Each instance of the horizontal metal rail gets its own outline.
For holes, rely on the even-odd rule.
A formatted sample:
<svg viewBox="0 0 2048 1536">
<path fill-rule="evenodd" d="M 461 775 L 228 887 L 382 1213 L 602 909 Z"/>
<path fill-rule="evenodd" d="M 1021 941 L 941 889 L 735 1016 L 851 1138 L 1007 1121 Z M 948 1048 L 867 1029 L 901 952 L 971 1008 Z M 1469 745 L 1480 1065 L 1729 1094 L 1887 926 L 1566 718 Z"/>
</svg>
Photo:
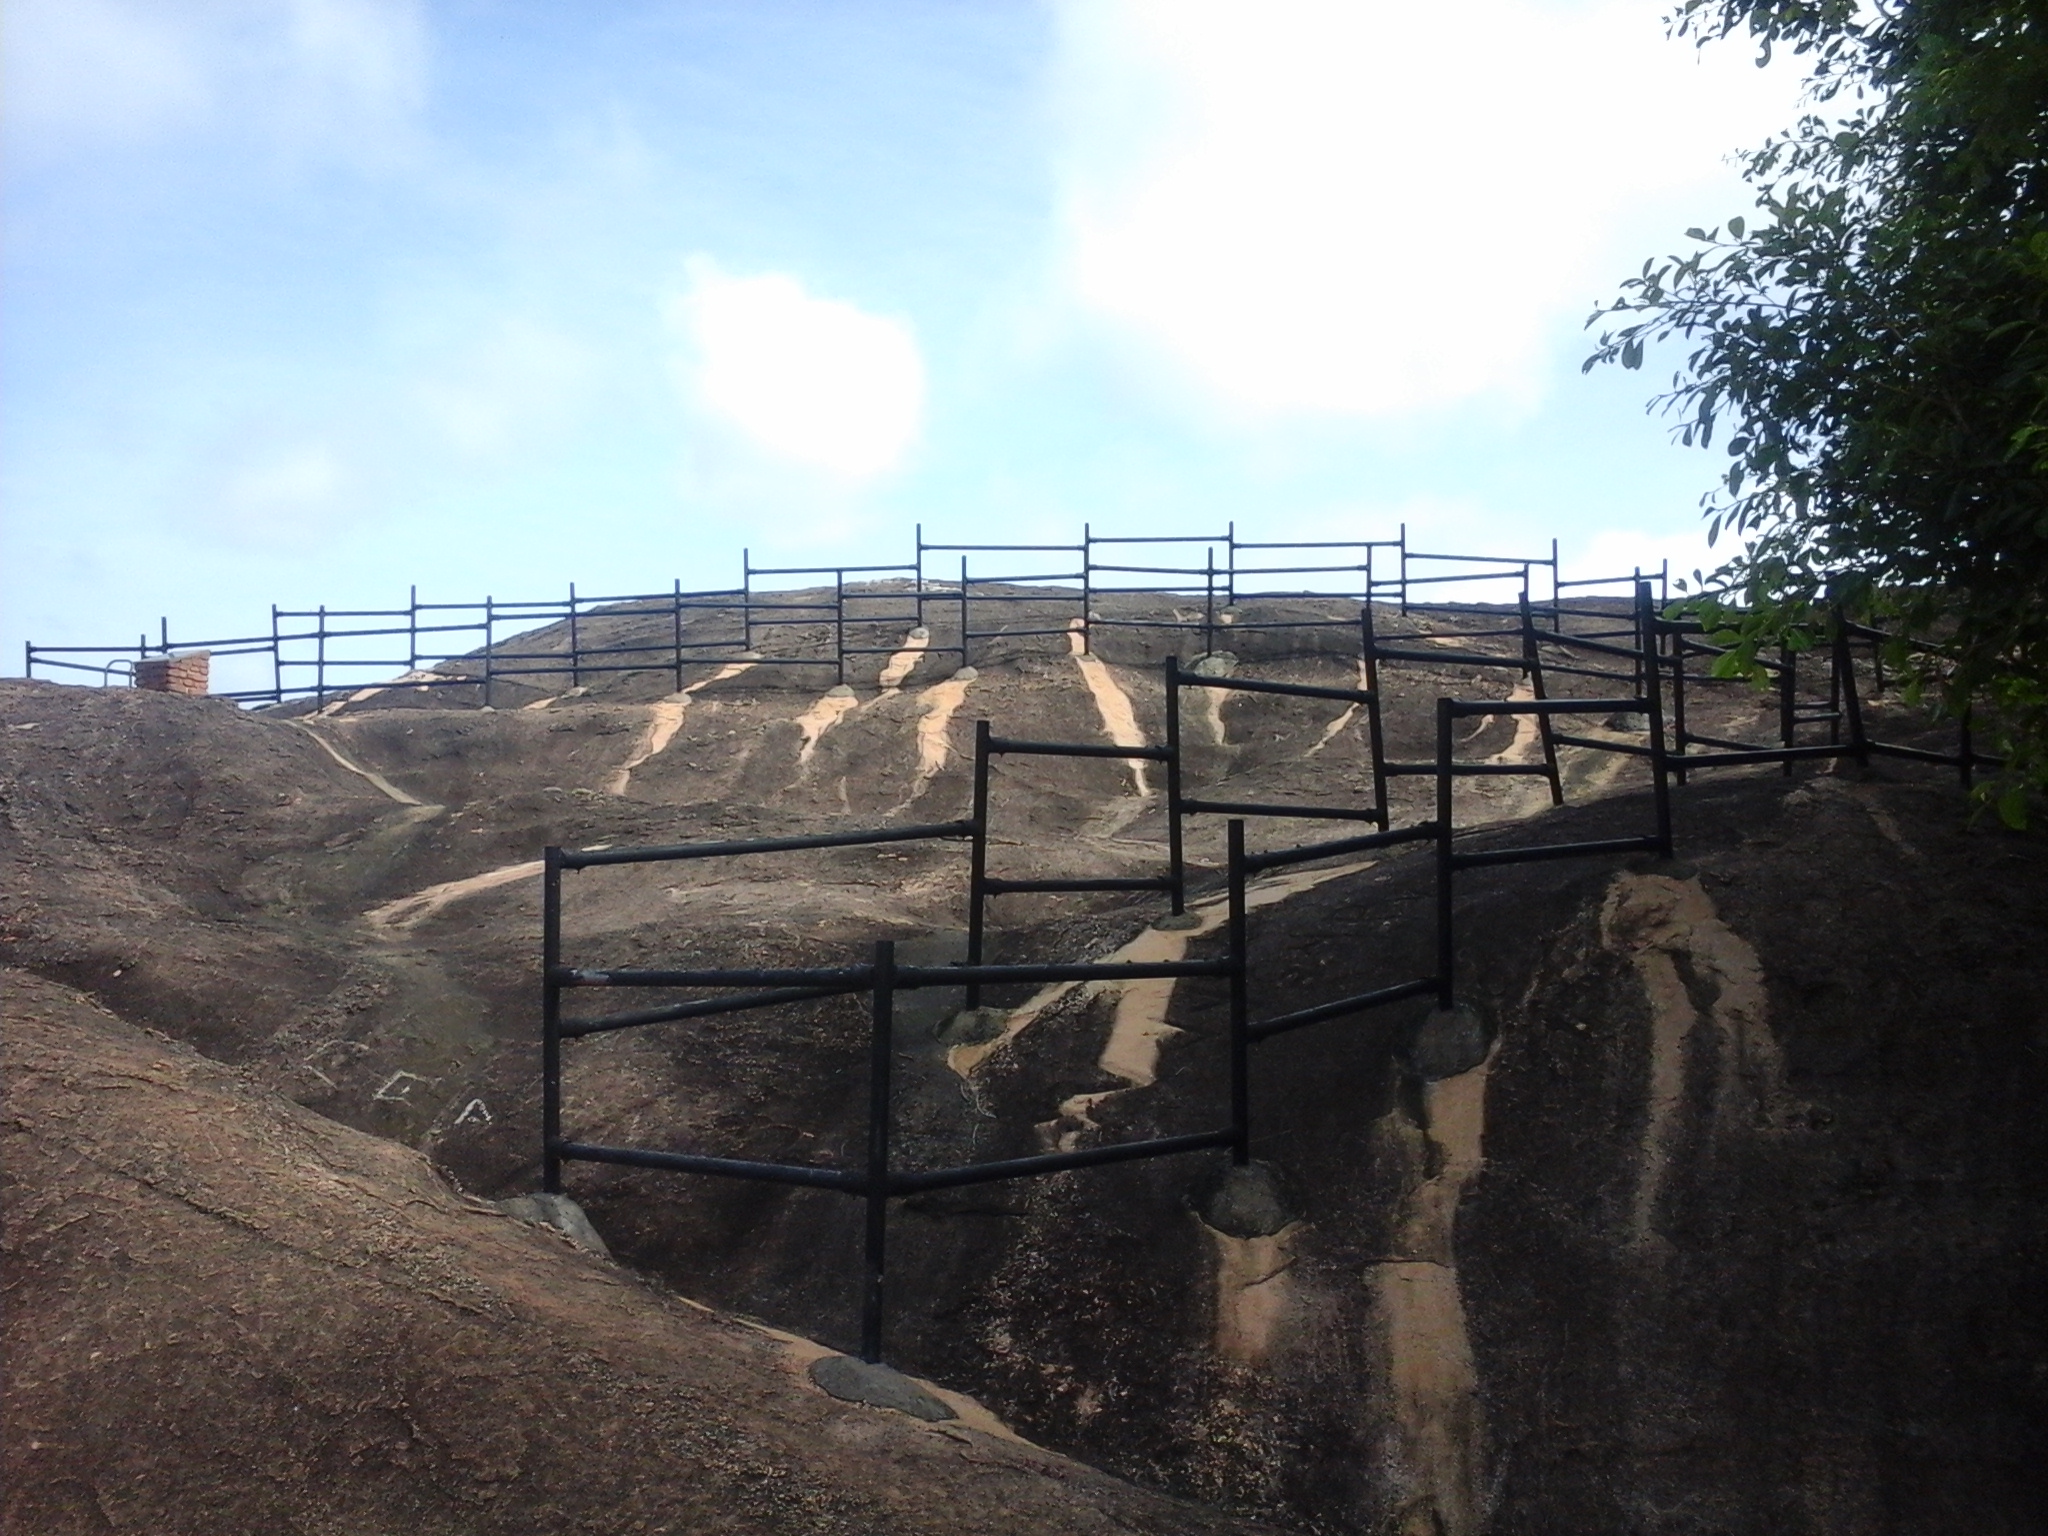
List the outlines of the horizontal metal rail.
<svg viewBox="0 0 2048 1536">
<path fill-rule="evenodd" d="M 1246 853 L 1243 863 L 1248 874 L 1344 855 L 1419 841 L 1434 840 L 1439 833 L 1436 824 L 1431 821 L 1359 836 L 1261 853 Z"/>
<path fill-rule="evenodd" d="M 1260 679 L 1215 677 L 1182 670 L 1178 675 L 1181 686 L 1197 687 L 1292 697 L 1324 699 L 1361 704 L 1373 703 L 1375 695 L 1369 691 L 1317 685 L 1293 684 Z M 1356 626 L 1345 620 L 1342 627 L 1351 628 Z"/>
<path fill-rule="evenodd" d="M 1171 890 L 1172 876 L 1140 877 L 1096 877 L 1011 879 L 985 875 L 982 888 L 989 895 L 1025 893 L 1084 892 L 1134 892 Z"/>
<path fill-rule="evenodd" d="M 856 1194 L 866 1193 L 867 1181 L 860 1173 L 802 1165 L 787 1165 L 740 1159 L 618 1147 L 569 1141 L 555 1141 L 547 1148 L 554 1158 L 665 1170 L 746 1180 L 831 1189 Z"/>
<path fill-rule="evenodd" d="M 1375 821 L 1384 825 L 1386 813 L 1381 807 L 1332 807 L 1209 800 L 1185 796 L 1178 802 L 1182 814 L 1212 814 L 1300 819 Z"/>
<path fill-rule="evenodd" d="M 1437 978 L 1429 977 L 1409 981 L 1321 1004 L 1250 1024 L 1247 1029 L 1253 1041 L 1261 1040 L 1312 1025 L 1356 1014 L 1436 992 L 1438 988 Z"/>
<path fill-rule="evenodd" d="M 1463 869 L 1636 851 L 1658 851 L 1662 841 L 1654 834 L 1637 836 L 1465 852 L 1453 851 L 1448 855 L 1453 869 Z"/>
<path fill-rule="evenodd" d="M 910 1194 L 1025 1177 L 1035 1177 L 1070 1170 L 1234 1145 L 1236 1133 L 1230 1129 L 1212 1131 L 990 1162 L 953 1169 L 892 1174 L 888 1185 L 893 1194 Z"/>
<path fill-rule="evenodd" d="M 974 836 L 975 826 L 970 820 L 944 823 L 765 839 L 605 849 L 561 850 L 562 868 L 573 869 L 610 865 L 729 857 L 820 848 L 849 847 Z"/>
<path fill-rule="evenodd" d="M 1449 700 L 1445 701 L 1453 718 L 1499 715 L 1549 716 L 1579 714 L 1642 713 L 1646 706 L 1641 698 L 1609 698 L 1605 699 Z"/>
<path fill-rule="evenodd" d="M 1166 761 L 1170 755 L 1165 747 L 1127 746 L 1117 744 L 1059 743 L 998 738 L 991 736 L 988 740 L 987 749 L 991 754 L 1060 756 L 1157 761 Z"/>
<path fill-rule="evenodd" d="M 750 1010 L 867 990 L 868 981 L 855 986 L 787 987 L 729 997 L 704 999 L 588 1019 L 563 1019 L 560 1027 L 563 1038 L 575 1038 L 622 1029 Z"/>
</svg>

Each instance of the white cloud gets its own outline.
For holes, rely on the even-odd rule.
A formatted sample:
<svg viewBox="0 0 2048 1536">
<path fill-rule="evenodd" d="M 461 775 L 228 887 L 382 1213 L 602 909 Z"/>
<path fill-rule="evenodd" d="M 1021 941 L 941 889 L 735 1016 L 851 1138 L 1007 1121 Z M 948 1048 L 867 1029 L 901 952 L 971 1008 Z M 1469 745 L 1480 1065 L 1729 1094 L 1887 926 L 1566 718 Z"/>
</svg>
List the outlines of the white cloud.
<svg viewBox="0 0 2048 1536">
<path fill-rule="evenodd" d="M 350 160 L 388 151 L 425 99 L 427 39 L 419 0 L 226 0 L 202 6 L 168 6 L 157 0 L 11 0 L 6 23 L 4 70 L 9 129 L 26 133 L 43 152 L 82 145 L 149 140 L 173 133 L 223 125 L 275 148 L 318 150 Z"/>
<path fill-rule="evenodd" d="M 727 275 L 710 259 L 696 256 L 687 263 L 688 288 L 667 300 L 665 316 L 685 346 L 681 369 L 691 402 L 766 453 L 852 482 L 871 478 L 898 466 L 917 438 L 923 419 L 926 375 L 916 339 L 908 324 L 810 293 L 797 278 L 777 272 L 744 277 Z"/>
<path fill-rule="evenodd" d="M 1664 36 L 1654 8 L 1633 0 L 1475 0 L 1455 10 L 1378 0 L 1072 0 L 1062 7 L 1060 110 L 1067 134 L 1062 173 L 1068 282 L 1079 305 L 1141 341 L 1164 369 L 1240 413 L 1394 417 L 1488 395 L 1528 401 L 1540 390 L 1547 345 L 1652 249 L 1666 249 L 1683 225 L 1747 206 L 1722 158 L 1789 120 L 1794 90 L 1784 71 L 1757 72 L 1739 44 L 1703 55 Z"/>
</svg>

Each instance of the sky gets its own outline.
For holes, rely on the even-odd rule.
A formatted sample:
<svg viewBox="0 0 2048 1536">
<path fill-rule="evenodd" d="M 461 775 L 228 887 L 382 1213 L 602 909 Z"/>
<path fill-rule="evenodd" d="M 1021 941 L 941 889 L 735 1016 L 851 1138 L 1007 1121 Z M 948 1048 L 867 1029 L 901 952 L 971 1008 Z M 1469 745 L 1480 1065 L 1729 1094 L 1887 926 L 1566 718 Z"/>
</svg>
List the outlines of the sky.
<svg viewBox="0 0 2048 1536">
<path fill-rule="evenodd" d="M 1643 409 L 1678 359 L 1582 375 L 1588 314 L 1649 257 L 1684 247 L 1683 231 L 1750 208 L 1728 158 L 1792 120 L 1798 80 L 1732 44 L 1702 51 L 1666 35 L 1658 0 L 1473 0 L 1454 8 L 1348 0 L 713 0 L 9 0 L 0 49 L 0 672 L 19 673 L 23 644 L 117 644 L 169 616 L 174 641 L 267 631 L 270 609 L 432 601 L 730 586 L 741 566 L 902 562 L 913 540 L 1063 542 L 1095 532 L 1285 539 L 1391 537 L 1472 553 L 1540 554 L 1557 537 L 1568 574 L 1708 563 L 1696 503 L 1722 466 Z"/>
</svg>

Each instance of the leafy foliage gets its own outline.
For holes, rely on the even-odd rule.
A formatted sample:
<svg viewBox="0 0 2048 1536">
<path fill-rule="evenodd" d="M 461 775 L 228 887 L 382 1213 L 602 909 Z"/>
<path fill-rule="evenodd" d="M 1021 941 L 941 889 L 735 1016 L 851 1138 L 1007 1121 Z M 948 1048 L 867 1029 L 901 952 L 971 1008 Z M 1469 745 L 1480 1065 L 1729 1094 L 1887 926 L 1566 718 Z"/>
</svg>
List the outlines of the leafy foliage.
<svg viewBox="0 0 2048 1536">
<path fill-rule="evenodd" d="M 1746 31 L 1768 55 L 1787 47 L 1808 60 L 1808 111 L 1790 130 L 1742 158 L 1759 217 L 1688 233 L 1693 251 L 1646 265 L 1593 320 L 1615 322 L 1587 362 L 1640 367 L 1648 344 L 1676 337 L 1692 348 L 1656 405 L 1676 415 L 1682 441 L 1707 448 L 1720 436 L 1731 464 L 1704 504 L 1711 539 L 1730 531 L 1748 546 L 1718 572 L 1710 622 L 1735 635 L 1745 653 L 1811 627 L 1819 612 L 1839 603 L 1901 632 L 1898 658 L 1948 710 L 1993 720 L 2010 766 L 1996 793 L 2006 819 L 2023 818 L 2028 785 L 2048 786 L 2048 7 L 2015 0 L 1681 0 L 1672 28 L 1703 43 Z"/>
</svg>

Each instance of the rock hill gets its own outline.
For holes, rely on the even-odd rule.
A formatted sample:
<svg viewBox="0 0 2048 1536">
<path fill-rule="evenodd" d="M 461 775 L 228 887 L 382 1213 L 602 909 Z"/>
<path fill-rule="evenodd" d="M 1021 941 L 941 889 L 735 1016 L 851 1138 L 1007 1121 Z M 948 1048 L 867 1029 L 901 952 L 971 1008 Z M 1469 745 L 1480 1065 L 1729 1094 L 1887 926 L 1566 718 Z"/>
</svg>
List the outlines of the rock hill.
<svg viewBox="0 0 2048 1536">
<path fill-rule="evenodd" d="M 840 1195 L 574 1164 L 569 1181 L 618 1265 L 484 1203 L 534 1189 L 538 1159 L 538 854 L 544 845 L 664 843 L 942 820 L 965 812 L 972 721 L 1043 740 L 1157 740 L 1160 643 L 1089 657 L 1064 637 L 996 643 L 964 674 L 912 634 L 844 689 L 738 658 L 676 693 L 666 674 L 613 673 L 570 695 L 398 687 L 270 711 L 139 692 L 0 683 L 0 955 L 7 981 L 8 1520 L 26 1530 L 1125 1530 L 1532 1531 L 2032 1531 L 2048 1524 L 2044 1200 L 2048 1193 L 2048 871 L 2041 840 L 1974 823 L 1955 788 L 1917 768 L 1703 775 L 1677 792 L 1678 861 L 1595 859 L 1472 872 L 1458 886 L 1469 1040 L 1429 1034 L 1422 1001 L 1268 1041 L 1255 1058 L 1252 1173 L 1208 1153 L 908 1199 L 892 1231 L 891 1363 L 940 1385 L 961 1417 L 935 1425 L 825 1397 L 802 1368 L 855 1340 L 859 1208 Z M 902 1157 L 935 1165 L 1209 1127 L 1224 1093 L 1221 987 L 1187 980 L 998 994 L 1000 1034 L 933 1017 L 897 1040 Z M 579 964 L 838 964 L 885 936 L 947 954 L 964 922 L 965 850 L 929 842 L 573 873 L 565 929 Z M 854 1161 L 866 1094 L 859 1009 L 827 1000 L 574 1042 L 566 1118 L 587 1139 L 790 1161 Z M 1392 853 L 1306 865 L 1252 887 L 1250 977 L 1264 1015 L 1430 971 L 1429 859 Z M 995 775 L 992 856 L 1013 876 L 1154 873 L 1165 849 L 1159 784 L 1130 762 L 1014 759 Z M 1341 703 L 1215 695 L 1187 719 L 1189 775 L 1238 799 L 1325 801 L 1364 793 L 1363 720 Z M 995 958 L 1201 957 L 1221 944 L 1215 828 L 1193 836 L 1194 927 L 1159 930 L 1159 903 L 1116 895 L 1000 898 Z M 1459 795 L 1479 839 L 1607 837 L 1649 816 L 1636 760 L 1567 748 L 1562 811 L 1533 778 L 1475 779 Z M 1426 757 L 1436 695 L 1504 696 L 1504 673 L 1451 663 L 1388 670 L 1385 726 L 1396 756 Z M 1238 665 L 1261 676 L 1357 687 L 1356 649 L 1336 630 L 1234 636 Z M 1500 720 L 1462 744 L 1464 756 L 1525 760 L 1534 741 Z M 1704 707 L 1728 734 L 1757 728 L 1771 708 L 1738 691 Z M 1396 820 L 1424 815 L 1421 781 L 1397 781 Z"/>
</svg>

